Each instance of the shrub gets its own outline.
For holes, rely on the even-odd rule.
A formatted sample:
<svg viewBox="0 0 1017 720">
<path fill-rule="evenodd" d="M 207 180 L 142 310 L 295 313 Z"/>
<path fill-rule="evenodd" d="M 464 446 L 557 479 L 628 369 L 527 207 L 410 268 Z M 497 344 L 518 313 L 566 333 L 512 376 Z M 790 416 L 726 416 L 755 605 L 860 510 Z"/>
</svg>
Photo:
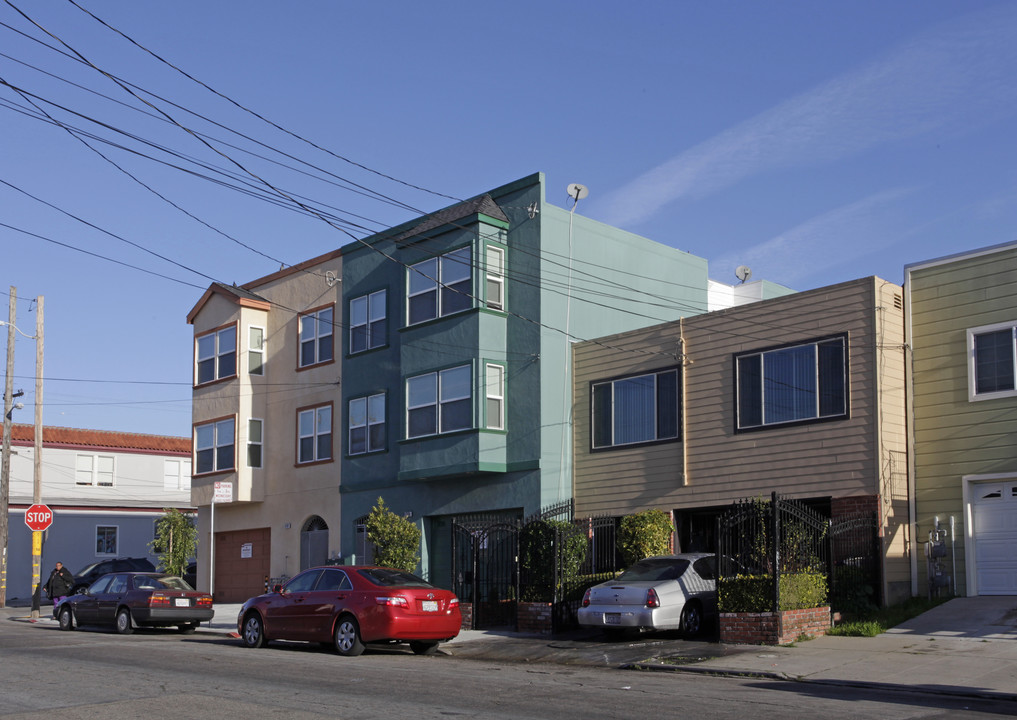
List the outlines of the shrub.
<svg viewBox="0 0 1017 720">
<path fill-rule="evenodd" d="M 159 557 L 159 570 L 179 577 L 183 575 L 191 559 L 196 555 L 197 541 L 197 531 L 192 516 L 184 514 L 174 508 L 166 508 L 164 514 L 156 520 L 156 536 L 149 544 L 151 551 Z"/>
<path fill-rule="evenodd" d="M 620 523 L 618 545 L 626 565 L 631 565 L 649 556 L 666 554 L 670 552 L 673 528 L 670 516 L 662 510 L 652 509 L 623 517 Z"/>
<path fill-rule="evenodd" d="M 521 590 L 522 601 L 531 602 L 553 602 L 557 591 L 575 585 L 579 569 L 586 555 L 587 541 L 581 530 L 567 521 L 546 519 L 539 519 L 529 523 L 522 528 L 519 539 L 520 561 L 524 580 Z M 560 569 L 556 588 L 556 566 Z"/>
<path fill-rule="evenodd" d="M 384 505 L 383 499 L 379 497 L 376 505 L 368 516 L 365 524 L 369 540 L 375 545 L 374 562 L 379 565 L 400 569 L 410 572 L 415 570 L 419 561 L 419 554 L 421 531 L 410 521 L 394 513 Z"/>
<path fill-rule="evenodd" d="M 721 612 L 768 612 L 772 610 L 773 578 L 767 575 L 739 575 L 732 578 L 721 578 L 718 584 L 718 604 Z M 780 578 L 780 596 L 779 611 L 819 607 L 827 603 L 827 583 L 825 575 L 818 573 L 783 573 Z"/>
</svg>

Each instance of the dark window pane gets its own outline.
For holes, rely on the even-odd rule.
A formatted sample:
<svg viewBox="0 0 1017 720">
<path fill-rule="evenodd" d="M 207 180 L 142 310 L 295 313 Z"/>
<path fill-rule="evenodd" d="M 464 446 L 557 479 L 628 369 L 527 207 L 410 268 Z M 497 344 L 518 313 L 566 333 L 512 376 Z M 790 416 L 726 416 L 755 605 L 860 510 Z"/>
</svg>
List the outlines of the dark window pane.
<svg viewBox="0 0 1017 720">
<path fill-rule="evenodd" d="M 846 408 L 845 348 L 843 338 L 833 341 L 821 343 L 818 347 L 819 379 L 819 417 L 827 417 L 845 414 Z"/>
<path fill-rule="evenodd" d="M 386 319 L 383 318 L 370 323 L 370 342 L 369 344 L 371 348 L 379 347 L 384 344 L 386 339 L 387 325 Z"/>
<path fill-rule="evenodd" d="M 230 377 L 236 375 L 236 354 L 235 351 L 221 355 L 219 359 L 219 378 Z"/>
<path fill-rule="evenodd" d="M 216 470 L 219 471 L 233 469 L 234 465 L 234 447 L 231 443 L 230 445 L 221 446 L 216 449 Z"/>
<path fill-rule="evenodd" d="M 196 472 L 201 473 L 212 472 L 214 469 L 214 450 L 210 448 L 208 449 L 198 450 L 196 454 Z"/>
<path fill-rule="evenodd" d="M 299 439 L 299 451 L 298 462 L 308 462 L 313 461 L 314 439 L 313 437 L 304 437 Z"/>
<path fill-rule="evenodd" d="M 386 428 L 384 424 L 374 424 L 370 428 L 369 448 L 371 451 L 384 449 L 386 442 Z"/>
<path fill-rule="evenodd" d="M 360 352 L 368 348 L 367 326 L 358 326 L 351 329 L 350 340 L 351 345 L 350 350 L 351 353 Z"/>
<path fill-rule="evenodd" d="M 408 437 L 416 437 L 434 434 L 437 432 L 436 409 L 433 405 L 421 408 L 413 409 L 409 410 L 408 417 Z"/>
<path fill-rule="evenodd" d="M 1000 331 L 976 335 L 974 339 L 976 386 L 976 393 L 984 393 L 1011 390 L 1015 389 L 1014 378 L 1013 332 L 1010 328 Z"/>
<path fill-rule="evenodd" d="M 433 291 L 414 296 L 409 298 L 409 323 L 412 324 L 435 318 L 437 313 L 437 291 Z"/>
<path fill-rule="evenodd" d="M 763 355 L 764 393 L 764 412 L 763 419 L 766 424 L 792 421 L 817 417 L 817 401 L 815 346 L 807 345 L 767 352 Z"/>
<path fill-rule="evenodd" d="M 611 383 L 605 383 L 593 386 L 593 426 L 592 430 L 594 447 L 606 447 L 612 444 L 612 430 L 613 423 L 611 409 Z"/>
<path fill-rule="evenodd" d="M 678 404 L 677 371 L 671 371 L 657 374 L 657 439 L 670 439 L 679 437 L 678 422 Z"/>
<path fill-rule="evenodd" d="M 441 432 L 447 432 L 464 429 L 471 427 L 471 399 L 467 398 L 465 399 L 442 403 L 441 408 Z"/>
<path fill-rule="evenodd" d="M 470 280 L 465 280 L 442 288 L 442 315 L 446 315 L 462 311 L 468 309 L 472 306 L 472 298 L 470 295 Z"/>
<path fill-rule="evenodd" d="M 332 436 L 330 432 L 320 434 L 317 438 L 317 460 L 321 460 L 330 459 L 332 456 L 331 450 L 332 442 Z"/>
<path fill-rule="evenodd" d="M 200 384 L 209 382 L 215 379 L 214 373 L 215 371 L 215 361 L 213 357 L 209 359 L 200 361 L 198 364 L 197 383 Z"/>
<path fill-rule="evenodd" d="M 349 454 L 361 454 L 367 451 L 366 441 L 367 437 L 367 431 L 366 427 L 358 427 L 350 429 L 350 439 Z"/>
<path fill-rule="evenodd" d="M 655 384 L 653 375 L 648 375 L 615 381 L 614 386 L 614 444 L 626 444 L 654 440 L 655 410 Z"/>
<path fill-rule="evenodd" d="M 756 355 L 739 358 L 737 362 L 738 372 L 738 426 L 742 428 L 751 427 L 756 427 L 762 424 L 762 394 L 761 357 Z"/>
<path fill-rule="evenodd" d="M 262 450 L 261 445 L 253 444 L 248 444 L 248 466 L 254 468 L 261 468 L 261 460 Z"/>
<path fill-rule="evenodd" d="M 301 366 L 307 366 L 315 363 L 315 341 L 311 341 L 303 342 L 301 345 L 301 360 L 300 362 Z"/>
</svg>

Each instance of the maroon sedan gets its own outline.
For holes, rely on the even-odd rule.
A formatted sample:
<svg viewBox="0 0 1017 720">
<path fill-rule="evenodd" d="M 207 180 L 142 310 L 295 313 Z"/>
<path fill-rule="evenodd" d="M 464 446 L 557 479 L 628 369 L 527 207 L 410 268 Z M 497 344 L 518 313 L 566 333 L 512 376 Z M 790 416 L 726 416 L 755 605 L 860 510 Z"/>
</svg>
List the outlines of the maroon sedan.
<svg viewBox="0 0 1017 720">
<path fill-rule="evenodd" d="M 439 642 L 453 639 L 460 632 L 461 620 L 458 598 L 450 591 L 438 588 L 410 573 L 395 569 L 369 566 L 314 567 L 302 572 L 271 592 L 248 600 L 242 607 L 238 616 L 238 631 L 246 647 L 259 648 L 270 640 L 292 640 L 331 643 L 340 655 L 355 656 L 363 652 L 365 643 L 392 642 L 408 642 L 414 653 L 423 654 L 433 652 Z"/>
<path fill-rule="evenodd" d="M 112 626 L 119 634 L 130 634 L 135 627 L 152 627 L 177 626 L 181 632 L 193 632 L 201 622 L 211 620 L 214 615 L 212 597 L 207 593 L 196 591 L 179 577 L 159 573 L 128 572 L 103 575 L 83 592 L 65 598 L 55 611 L 61 630 L 71 630 L 78 626 Z"/>
</svg>

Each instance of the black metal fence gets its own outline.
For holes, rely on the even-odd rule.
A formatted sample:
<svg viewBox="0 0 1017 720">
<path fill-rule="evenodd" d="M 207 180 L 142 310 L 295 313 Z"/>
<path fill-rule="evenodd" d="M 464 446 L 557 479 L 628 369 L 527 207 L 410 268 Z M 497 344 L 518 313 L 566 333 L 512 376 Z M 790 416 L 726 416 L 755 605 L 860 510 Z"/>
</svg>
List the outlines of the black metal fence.
<svg viewBox="0 0 1017 720">
<path fill-rule="evenodd" d="M 882 553 L 879 522 L 876 512 L 863 512 L 834 519 L 830 525 L 831 548 L 830 599 L 832 610 L 848 613 L 860 613 L 882 604 Z"/>
</svg>

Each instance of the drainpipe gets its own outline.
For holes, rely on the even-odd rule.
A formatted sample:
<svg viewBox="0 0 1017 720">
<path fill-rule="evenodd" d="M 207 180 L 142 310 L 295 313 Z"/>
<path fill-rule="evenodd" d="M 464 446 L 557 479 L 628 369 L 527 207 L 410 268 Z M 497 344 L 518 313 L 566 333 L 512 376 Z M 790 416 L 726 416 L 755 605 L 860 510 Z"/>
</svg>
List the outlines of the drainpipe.
<svg viewBox="0 0 1017 720">
<path fill-rule="evenodd" d="M 684 337 L 684 317 L 679 317 L 679 356 L 681 372 L 681 401 L 680 405 L 681 423 L 680 422 L 682 445 L 682 486 L 689 485 L 688 466 L 687 396 L 686 367 L 692 364 L 686 354 L 686 341 Z"/>
<path fill-rule="evenodd" d="M 918 558 L 915 550 L 917 545 L 916 495 L 915 464 L 914 401 L 913 382 L 914 372 L 912 339 L 911 294 L 910 270 L 906 268 L 904 281 L 905 325 L 904 352 L 905 356 L 906 433 L 907 443 L 907 477 L 909 516 L 909 551 L 911 567 L 911 596 L 918 597 Z"/>
</svg>

